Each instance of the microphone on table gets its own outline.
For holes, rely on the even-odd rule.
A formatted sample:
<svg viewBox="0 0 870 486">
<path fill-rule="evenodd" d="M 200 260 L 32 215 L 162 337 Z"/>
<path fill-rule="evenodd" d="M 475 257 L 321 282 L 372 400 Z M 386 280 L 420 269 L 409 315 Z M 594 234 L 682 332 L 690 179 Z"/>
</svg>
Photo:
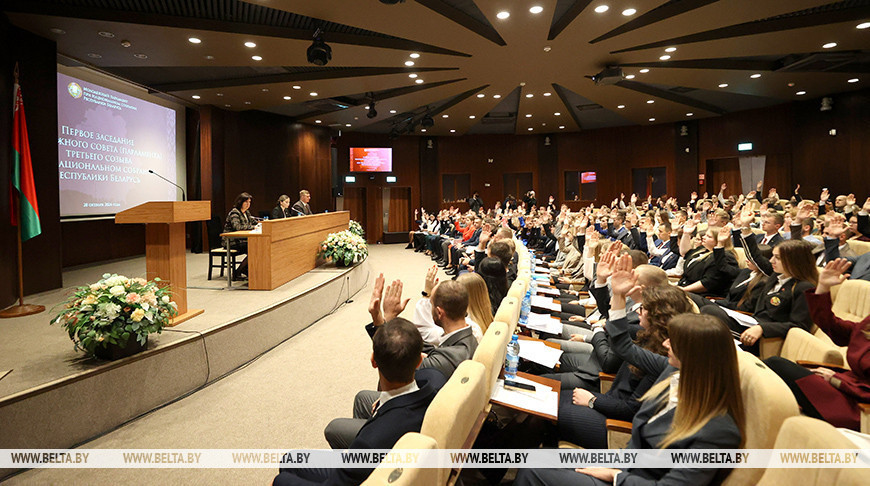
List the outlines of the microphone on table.
<svg viewBox="0 0 870 486">
<path fill-rule="evenodd" d="M 179 189 L 182 193 L 183 201 L 186 201 L 186 195 L 184 189 L 180 186 L 153 171 L 153 170 L 149 169 L 148 172 L 155 175 L 156 176 L 173 185 Z"/>
<path fill-rule="evenodd" d="M 305 216 L 306 214 L 301 211 L 298 210 L 294 208 L 290 208 L 292 209 L 300 216 Z"/>
</svg>

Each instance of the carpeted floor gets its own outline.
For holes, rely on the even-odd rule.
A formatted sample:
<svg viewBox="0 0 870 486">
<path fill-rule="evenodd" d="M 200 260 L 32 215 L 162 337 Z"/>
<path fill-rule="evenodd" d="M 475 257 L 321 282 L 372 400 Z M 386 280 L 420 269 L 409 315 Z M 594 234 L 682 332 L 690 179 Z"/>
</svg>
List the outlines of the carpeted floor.
<svg viewBox="0 0 870 486">
<path fill-rule="evenodd" d="M 374 389 L 378 375 L 370 364 L 371 344 L 363 326 L 370 321 L 367 311 L 371 283 L 378 272 L 383 272 L 387 282 L 400 278 L 405 284 L 405 294 L 412 299 L 402 316 L 411 317 L 422 286 L 425 271 L 433 263 L 425 255 L 404 249 L 404 245 L 371 245 L 369 261 L 373 270 L 367 287 L 354 296 L 353 300 L 270 352 L 229 376 L 190 396 L 85 444 L 81 448 L 136 449 L 255 449 L 328 448 L 321 431 L 333 417 L 350 416 L 353 397 L 362 388 Z M 117 484 L 269 484 L 277 471 L 264 469 L 42 469 L 26 471 L 10 479 L 7 484 Z"/>
</svg>

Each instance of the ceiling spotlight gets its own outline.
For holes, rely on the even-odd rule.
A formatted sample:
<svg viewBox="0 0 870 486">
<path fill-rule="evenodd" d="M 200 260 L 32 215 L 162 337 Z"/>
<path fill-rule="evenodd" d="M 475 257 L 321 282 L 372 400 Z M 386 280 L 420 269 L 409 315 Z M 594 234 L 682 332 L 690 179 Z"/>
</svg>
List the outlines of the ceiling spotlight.
<svg viewBox="0 0 870 486">
<path fill-rule="evenodd" d="M 533 131 L 533 129 L 534 128 L 530 127 L 529 126 L 528 131 Z"/>
<path fill-rule="evenodd" d="M 227 107 L 231 107 L 233 105 L 229 104 L 226 104 L 223 106 Z"/>
<path fill-rule="evenodd" d="M 556 112 L 555 111 L 554 116 L 560 116 L 561 114 L 560 112 Z"/>
<path fill-rule="evenodd" d="M 315 120 L 316 125 L 317 124 L 321 124 L 323 122 L 320 120 Z"/>
<path fill-rule="evenodd" d="M 550 46 L 546 46 L 543 48 L 544 52 L 550 52 L 552 49 L 552 47 Z"/>
<path fill-rule="evenodd" d="M 435 125 L 434 124 L 434 120 L 429 114 L 425 114 L 422 118 L 420 122 L 421 126 L 425 128 L 430 128 Z"/>
<path fill-rule="evenodd" d="M 420 57 L 420 54 L 418 53 L 412 53 L 408 56 L 412 58 L 412 59 L 416 59 Z"/>
<path fill-rule="evenodd" d="M 855 83 L 859 82 L 859 78 L 852 78 L 847 81 L 849 83 Z"/>
<path fill-rule="evenodd" d="M 469 119 L 475 119 L 476 117 L 475 115 L 471 115 L 470 114 Z"/>
<path fill-rule="evenodd" d="M 826 49 L 830 49 L 836 47 L 838 43 L 834 42 L 830 42 L 825 44 L 822 47 Z"/>
<path fill-rule="evenodd" d="M 193 100 L 194 99 L 198 99 L 197 100 L 201 98 L 200 95 L 192 95 Z"/>
<path fill-rule="evenodd" d="M 443 113 L 442 118 L 449 118 L 449 115 L 445 114 L 444 115 Z"/>
<path fill-rule="evenodd" d="M 532 98 L 534 95 L 531 93 L 527 94 L 526 93 L 526 98 Z"/>
<path fill-rule="evenodd" d="M 413 66 L 416 64 L 412 61 L 406 61 L 404 64 L 409 67 Z"/>
<path fill-rule="evenodd" d="M 497 99 L 501 98 L 501 95 L 497 94 L 495 95 L 493 95 L 494 100 L 495 99 Z"/>
<path fill-rule="evenodd" d="M 602 5 L 598 6 L 593 10 L 597 13 L 603 13 L 609 10 L 609 6 L 605 5 Z"/>
<path fill-rule="evenodd" d="M 457 131 L 454 129 L 452 129 L 451 128 L 450 133 L 454 133 Z"/>
<path fill-rule="evenodd" d="M 509 18 L 510 14 L 509 12 L 505 11 L 501 11 L 496 14 L 498 19 L 503 20 Z"/>
<path fill-rule="evenodd" d="M 789 87 L 794 87 L 795 85 L 795 83 L 793 82 L 791 82 L 786 85 Z"/>
<path fill-rule="evenodd" d="M 283 99 L 286 100 L 290 100 L 292 99 L 291 96 L 284 96 Z"/>
<path fill-rule="evenodd" d="M 310 92 L 309 95 L 313 97 L 319 96 L 318 95 L 318 93 L 316 92 Z"/>
<path fill-rule="evenodd" d="M 625 105 L 618 105 L 617 108 L 620 109 L 624 109 L 625 107 Z"/>
<path fill-rule="evenodd" d="M 690 117 L 694 115 L 692 114 L 694 113 L 690 112 L 685 114 L 687 115 L 685 116 Z"/>
<path fill-rule="evenodd" d="M 543 96 L 551 96 L 551 93 L 550 92 L 547 92 L 543 93 Z"/>
<path fill-rule="evenodd" d="M 541 6 L 534 6 L 529 9 L 529 11 L 533 14 L 538 14 L 542 12 L 543 11 L 543 7 Z"/>
<path fill-rule="evenodd" d="M 249 41 L 248 41 L 244 43 L 245 46 L 249 48 L 253 48 L 256 47 L 256 43 Z"/>
<path fill-rule="evenodd" d="M 653 122 L 657 119 L 653 118 L 649 118 L 650 123 L 651 122 Z"/>
<path fill-rule="evenodd" d="M 353 126 L 349 123 L 348 123 L 344 126 L 349 127 Z"/>
<path fill-rule="evenodd" d="M 652 100 L 647 100 L 646 104 L 647 103 L 648 104 L 652 104 L 656 101 Z"/>
<path fill-rule="evenodd" d="M 486 95 L 482 93 L 478 93 L 480 94 L 477 94 L 477 98 L 484 98 L 485 96 Z"/>
<path fill-rule="evenodd" d="M 416 79 L 415 82 L 416 84 L 420 84 L 424 83 L 424 80 L 422 79 Z"/>
<path fill-rule="evenodd" d="M 267 92 L 270 90 L 267 88 L 262 88 L 261 91 L 263 92 Z"/>
<path fill-rule="evenodd" d="M 313 36 L 314 38 L 312 44 L 307 50 L 307 59 L 309 63 L 319 66 L 324 66 L 332 59 L 332 49 L 323 41 L 322 34 L 323 32 L 321 28 L 317 28 Z"/>
<path fill-rule="evenodd" d="M 670 59 L 672 57 L 669 55 L 661 55 L 659 59 L 663 61 L 666 61 Z"/>
<path fill-rule="evenodd" d="M 211 55 L 207 55 L 203 57 L 205 57 L 205 59 L 209 60 L 213 60 L 214 58 L 215 57 Z"/>
<path fill-rule="evenodd" d="M 648 68 L 644 68 L 639 71 L 640 73 L 644 73 L 644 74 L 649 72 L 650 70 Z"/>
<path fill-rule="evenodd" d="M 634 79 L 635 77 L 635 75 L 631 74 L 630 75 L 626 75 L 625 78 L 626 79 Z"/>
<path fill-rule="evenodd" d="M 560 124 L 559 129 L 563 129 L 566 127 L 563 125 L 561 125 Z"/>
<path fill-rule="evenodd" d="M 720 88 L 725 88 L 729 85 L 726 83 L 722 83 L 717 86 Z"/>
<path fill-rule="evenodd" d="M 249 101 L 245 101 L 244 104 L 249 105 L 252 103 Z"/>
<path fill-rule="evenodd" d="M 801 96 L 806 94 L 806 91 L 799 91 L 795 93 L 796 95 Z"/>
<path fill-rule="evenodd" d="M 252 55 L 252 59 L 256 61 L 261 61 L 262 59 L 262 57 L 258 55 L 254 55 L 253 57 Z"/>
<path fill-rule="evenodd" d="M 532 117 L 532 114 L 526 114 L 525 117 L 528 118 Z"/>
<path fill-rule="evenodd" d="M 195 44 L 199 44 L 202 42 L 201 39 L 200 39 L 196 37 L 189 37 L 188 40 L 191 43 Z"/>
<path fill-rule="evenodd" d="M 670 53 L 674 52 L 678 49 L 675 47 L 669 47 L 665 49 L 665 52 Z"/>
<path fill-rule="evenodd" d="M 102 58 L 102 55 L 95 53 L 88 53 L 87 56 L 94 59 L 98 59 Z"/>
<path fill-rule="evenodd" d="M 128 40 L 122 40 L 120 43 L 121 46 L 125 48 L 128 48 L 132 46 L 132 43 Z"/>
<path fill-rule="evenodd" d="M 114 38 L 115 36 L 115 34 L 111 32 L 105 31 L 102 31 L 98 32 L 98 36 L 99 35 L 106 38 Z"/>
<path fill-rule="evenodd" d="M 625 78 L 622 68 L 618 67 L 610 66 L 598 73 L 590 77 L 596 85 L 613 85 Z"/>
<path fill-rule="evenodd" d="M 862 23 L 857 25 L 856 28 L 859 29 L 865 29 L 870 28 L 870 22 L 864 22 Z"/>
<path fill-rule="evenodd" d="M 629 8 L 622 11 L 622 15 L 626 16 L 630 16 L 634 15 L 637 11 L 637 10 L 633 8 Z"/>
<path fill-rule="evenodd" d="M 395 109 L 391 110 L 388 112 L 391 114 L 396 114 L 397 112 L 397 110 L 393 110 Z"/>
<path fill-rule="evenodd" d="M 421 129 L 421 132 L 427 132 L 427 129 L 423 128 L 425 129 Z"/>
<path fill-rule="evenodd" d="M 297 85 L 293 85 L 292 88 L 295 89 L 301 89 L 301 86 Z"/>
<path fill-rule="evenodd" d="M 148 57 L 148 55 L 143 53 L 134 53 L 133 56 L 134 57 L 138 59 L 147 59 Z"/>
<path fill-rule="evenodd" d="M 222 93 L 216 93 L 216 96 L 221 97 L 225 95 Z"/>
<path fill-rule="evenodd" d="M 415 73 L 411 73 L 410 75 L 409 73 L 409 78 L 412 78 L 413 79 L 418 77 L 419 76 Z"/>
<path fill-rule="evenodd" d="M 755 73 L 750 76 L 750 78 L 755 79 L 762 77 L 760 73 Z"/>
</svg>

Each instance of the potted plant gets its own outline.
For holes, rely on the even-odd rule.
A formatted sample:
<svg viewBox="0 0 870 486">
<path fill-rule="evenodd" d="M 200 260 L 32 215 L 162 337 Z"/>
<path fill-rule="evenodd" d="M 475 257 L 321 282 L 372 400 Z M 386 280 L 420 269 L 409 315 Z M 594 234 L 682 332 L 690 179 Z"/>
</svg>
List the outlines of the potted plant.
<svg viewBox="0 0 870 486">
<path fill-rule="evenodd" d="M 142 278 L 132 278 L 108 273 L 98 282 L 80 287 L 62 304 L 63 308 L 52 320 L 50 324 L 60 324 L 67 330 L 75 348 L 84 351 L 88 356 L 106 359 L 117 359 L 134 354 L 147 348 L 148 336 L 152 333 L 160 333 L 171 317 L 177 315 L 177 305 L 172 299 L 169 286 L 159 286 L 160 278 L 155 278 L 152 282 Z"/>
<path fill-rule="evenodd" d="M 349 226 L 348 230 L 353 233 L 363 238 L 364 238 L 365 234 L 364 235 L 364 230 L 360 223 L 354 220 L 349 220 Z"/>
<path fill-rule="evenodd" d="M 360 235 L 356 234 L 349 230 L 346 230 L 341 232 L 329 234 L 324 242 L 321 243 L 321 249 L 319 256 L 330 259 L 338 266 L 350 266 L 351 264 L 360 262 L 366 257 L 368 253 L 366 241 Z"/>
</svg>

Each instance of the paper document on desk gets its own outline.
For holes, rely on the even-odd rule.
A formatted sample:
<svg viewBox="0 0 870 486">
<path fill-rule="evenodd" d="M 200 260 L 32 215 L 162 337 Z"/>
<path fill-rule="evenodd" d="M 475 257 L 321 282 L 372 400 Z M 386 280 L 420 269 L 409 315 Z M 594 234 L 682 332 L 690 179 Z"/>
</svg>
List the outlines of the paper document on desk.
<svg viewBox="0 0 870 486">
<path fill-rule="evenodd" d="M 558 417 L 558 393 L 549 387 L 518 376 L 515 381 L 532 385 L 536 388 L 536 392 L 509 390 L 504 388 L 504 380 L 497 380 L 491 399 L 516 408 L 520 408 L 555 417 Z"/>
<path fill-rule="evenodd" d="M 524 359 L 540 364 L 549 368 L 554 368 L 559 361 L 563 351 L 551 347 L 540 341 L 524 340 L 520 340 L 520 349 L 519 356 Z"/>
<path fill-rule="evenodd" d="M 551 334 L 560 335 L 562 331 L 562 323 L 557 319 L 552 318 L 549 314 L 541 314 L 530 312 L 528 316 L 528 320 L 525 327 L 543 332 Z"/>
<path fill-rule="evenodd" d="M 541 287 L 540 286 L 536 289 L 538 294 L 549 295 L 556 297 L 560 296 L 560 291 L 557 289 Z"/>
<path fill-rule="evenodd" d="M 558 312 L 561 312 L 561 303 L 554 303 L 552 298 L 546 296 L 532 295 L 531 298 L 531 306 L 550 310 Z"/>
<path fill-rule="evenodd" d="M 726 312 L 726 314 L 734 319 L 741 325 L 745 327 L 750 327 L 758 324 L 758 321 L 754 317 L 747 315 L 741 313 L 727 308 L 723 306 L 719 307 Z"/>
</svg>

